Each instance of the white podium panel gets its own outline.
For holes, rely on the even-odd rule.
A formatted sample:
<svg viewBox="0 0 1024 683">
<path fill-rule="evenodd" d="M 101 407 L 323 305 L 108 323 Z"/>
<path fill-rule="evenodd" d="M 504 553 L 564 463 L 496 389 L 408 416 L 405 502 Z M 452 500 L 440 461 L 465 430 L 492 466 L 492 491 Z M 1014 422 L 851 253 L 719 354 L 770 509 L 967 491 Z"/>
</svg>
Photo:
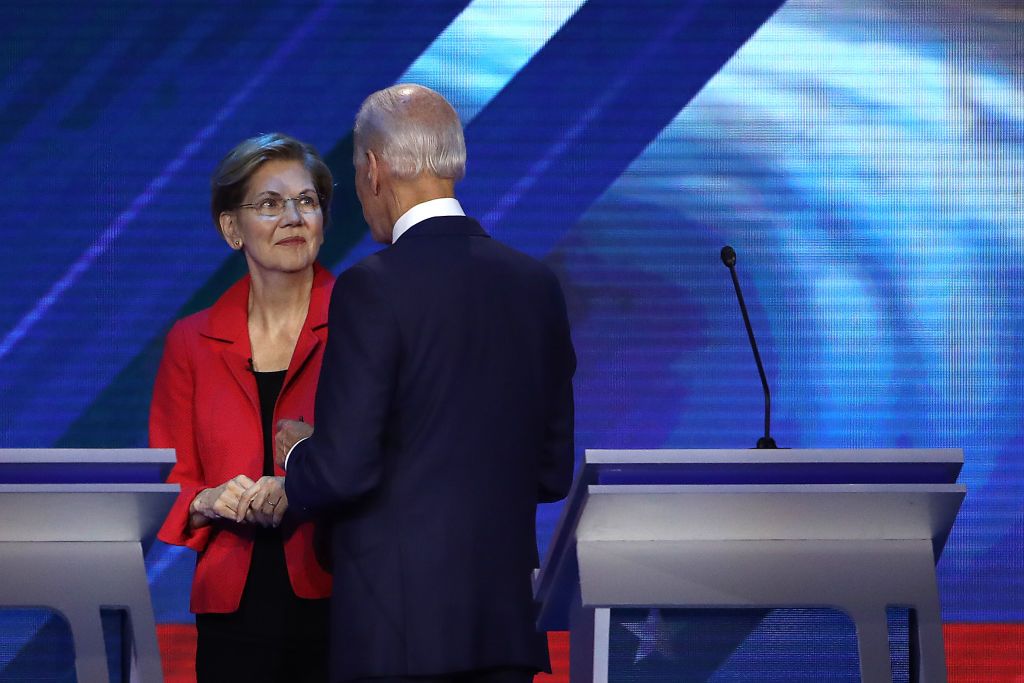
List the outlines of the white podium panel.
<svg viewBox="0 0 1024 683">
<path fill-rule="evenodd" d="M 940 614 L 934 567 L 965 495 L 965 487 L 953 483 L 963 462 L 960 450 L 919 451 L 588 451 L 547 557 L 535 581 L 535 593 L 542 604 L 540 625 L 545 628 L 570 628 L 573 683 L 607 680 L 608 613 L 611 607 L 832 607 L 850 615 L 857 632 L 863 682 L 891 681 L 886 614 L 887 606 L 911 607 L 917 636 L 913 643 L 916 680 L 933 683 L 946 681 Z"/>
<path fill-rule="evenodd" d="M 50 607 L 67 618 L 74 642 L 77 679 L 82 683 L 109 681 L 100 614 L 101 607 L 127 610 L 132 640 L 131 680 L 161 683 L 162 673 L 152 606 L 144 564 L 142 544 L 152 539 L 178 494 L 179 485 L 145 482 L 153 477 L 162 480 L 174 462 L 173 450 L 132 449 L 127 451 L 90 449 L 48 450 L 0 449 L 0 534 L 0 605 L 16 607 Z M 77 478 L 89 483 L 74 483 Z"/>
</svg>

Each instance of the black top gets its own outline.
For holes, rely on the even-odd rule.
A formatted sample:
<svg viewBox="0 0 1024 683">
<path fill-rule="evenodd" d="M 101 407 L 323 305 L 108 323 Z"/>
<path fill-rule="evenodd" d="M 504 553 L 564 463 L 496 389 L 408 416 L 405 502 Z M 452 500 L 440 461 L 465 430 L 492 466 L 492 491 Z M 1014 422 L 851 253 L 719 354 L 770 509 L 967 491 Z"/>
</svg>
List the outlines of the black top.
<svg viewBox="0 0 1024 683">
<path fill-rule="evenodd" d="M 268 528 L 253 525 L 254 547 L 248 576 L 238 611 L 225 614 L 196 614 L 197 628 L 206 633 L 220 636 L 246 640 L 267 640 L 279 642 L 283 639 L 300 641 L 312 638 L 324 638 L 327 630 L 327 599 L 302 599 L 295 595 L 289 580 L 284 551 L 282 528 Z M 263 476 L 274 476 L 273 449 L 273 421 L 276 402 L 283 386 L 286 370 L 272 372 L 254 372 L 258 389 L 263 437 Z"/>
<path fill-rule="evenodd" d="M 274 476 L 273 449 L 273 419 L 276 402 L 280 394 L 287 370 L 270 372 L 253 372 L 256 378 L 259 397 L 261 417 L 261 425 L 263 429 L 263 444 L 264 448 L 263 469 L 263 476 Z"/>
</svg>

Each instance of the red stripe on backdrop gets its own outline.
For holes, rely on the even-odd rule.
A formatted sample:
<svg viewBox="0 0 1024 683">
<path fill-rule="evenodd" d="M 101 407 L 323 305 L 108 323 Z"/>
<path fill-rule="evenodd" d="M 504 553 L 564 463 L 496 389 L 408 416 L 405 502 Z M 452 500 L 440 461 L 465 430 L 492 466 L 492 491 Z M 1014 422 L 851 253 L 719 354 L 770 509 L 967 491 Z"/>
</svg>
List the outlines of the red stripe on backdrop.
<svg viewBox="0 0 1024 683">
<path fill-rule="evenodd" d="M 569 643 L 568 632 L 549 632 L 548 637 L 552 674 L 539 674 L 534 678 L 535 683 L 569 683 Z"/>
<path fill-rule="evenodd" d="M 195 683 L 196 630 L 194 624 L 157 624 L 157 636 L 162 662 L 163 674 L 165 683 Z"/>
<path fill-rule="evenodd" d="M 949 683 L 1024 683 L 1024 624 L 944 624 L 944 633 Z"/>
<path fill-rule="evenodd" d="M 195 683 L 196 630 L 193 624 L 159 624 L 157 628 L 158 645 L 161 653 L 164 683 Z M 563 632 L 549 633 L 549 643 L 552 667 L 552 674 L 539 674 L 536 678 L 536 683 L 568 683 L 568 632 Z"/>
<path fill-rule="evenodd" d="M 949 683 L 1024 683 L 1024 624 L 945 624 L 944 629 Z M 162 624 L 157 627 L 159 645 L 162 657 L 165 683 L 195 683 L 194 662 L 196 647 L 194 626 L 189 624 Z M 569 683 L 569 646 L 567 632 L 549 633 L 552 674 L 540 674 L 535 678 L 536 683 Z"/>
</svg>

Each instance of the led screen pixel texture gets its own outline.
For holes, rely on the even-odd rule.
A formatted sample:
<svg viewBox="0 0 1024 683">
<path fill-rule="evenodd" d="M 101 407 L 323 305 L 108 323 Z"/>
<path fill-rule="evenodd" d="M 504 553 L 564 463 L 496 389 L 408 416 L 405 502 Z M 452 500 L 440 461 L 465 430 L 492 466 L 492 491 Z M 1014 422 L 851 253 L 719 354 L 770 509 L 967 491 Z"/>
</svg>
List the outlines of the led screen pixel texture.
<svg viewBox="0 0 1024 683">
<path fill-rule="evenodd" d="M 583 448 L 752 447 L 761 429 L 761 393 L 720 247 L 731 243 L 773 390 L 773 436 L 787 447 L 964 447 L 968 497 L 938 570 L 945 618 L 949 622 L 1024 622 L 1022 414 L 1021 302 L 1024 12 L 1011 2 L 702 1 L 384 1 L 380 2 L 134 3 L 42 3 L 6 10 L 0 45 L 0 129 L 6 212 L 0 286 L 0 447 L 144 446 L 149 393 L 164 334 L 175 318 L 207 305 L 245 270 L 215 232 L 207 214 L 209 172 L 228 147 L 257 131 L 282 130 L 312 142 L 324 153 L 340 185 L 323 262 L 337 273 L 373 249 L 351 188 L 351 121 L 363 96 L 402 79 L 420 82 L 447 95 L 465 122 L 470 166 L 459 197 L 494 236 L 549 262 L 565 286 L 577 349 L 577 446 Z M 190 553 L 156 544 L 148 559 L 159 620 L 186 622 Z M 560 508 L 540 510 L 541 545 L 546 544 Z"/>
</svg>

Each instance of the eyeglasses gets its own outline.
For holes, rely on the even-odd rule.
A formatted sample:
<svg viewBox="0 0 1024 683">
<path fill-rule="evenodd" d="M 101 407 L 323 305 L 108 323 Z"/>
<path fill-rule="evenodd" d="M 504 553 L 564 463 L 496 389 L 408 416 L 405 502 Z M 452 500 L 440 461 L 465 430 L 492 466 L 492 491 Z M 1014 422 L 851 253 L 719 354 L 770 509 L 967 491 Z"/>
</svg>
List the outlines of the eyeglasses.
<svg viewBox="0 0 1024 683">
<path fill-rule="evenodd" d="M 265 197 L 254 203 L 241 204 L 236 208 L 253 208 L 259 216 L 269 218 L 279 217 L 284 213 L 287 202 L 294 201 L 298 211 L 303 214 L 312 214 L 320 209 L 320 197 L 315 194 L 302 194 L 295 197 L 287 197 L 271 196 Z"/>
</svg>

